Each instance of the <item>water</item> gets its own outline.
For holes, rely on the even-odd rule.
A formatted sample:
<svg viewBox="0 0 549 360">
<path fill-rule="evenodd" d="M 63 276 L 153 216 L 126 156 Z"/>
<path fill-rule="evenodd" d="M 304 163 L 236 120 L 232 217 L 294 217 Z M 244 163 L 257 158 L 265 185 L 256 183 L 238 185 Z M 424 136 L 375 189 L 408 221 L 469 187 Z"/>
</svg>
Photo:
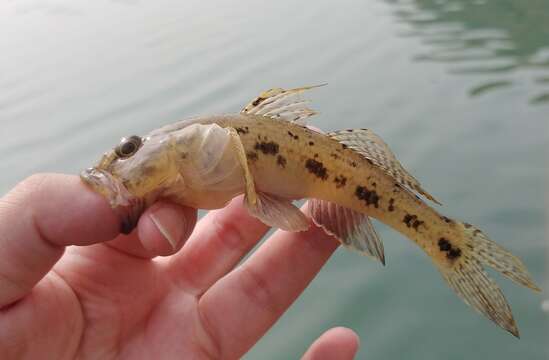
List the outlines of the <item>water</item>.
<svg viewBox="0 0 549 360">
<path fill-rule="evenodd" d="M 326 130 L 368 126 L 383 137 L 403 162 L 444 205 L 444 214 L 472 222 L 524 259 L 536 280 L 549 290 L 544 265 L 549 257 L 545 227 L 549 94 L 549 3 L 545 0 L 467 0 L 349 1 L 271 2 L 137 1 L 20 0 L 0 3 L 0 119 L 3 140 L 0 144 L 0 190 L 2 194 L 26 176 L 38 171 L 79 172 L 125 135 L 140 133 L 191 115 L 236 111 L 261 90 L 275 86 L 289 87 L 326 82 L 330 84 L 309 94 L 320 113 L 313 123 Z M 388 261 L 387 268 L 340 249 L 305 293 L 246 357 L 250 359 L 298 358 L 312 340 L 328 327 L 342 325 L 351 327 L 362 337 L 361 359 L 517 359 L 547 359 L 548 314 L 542 311 L 541 303 L 549 294 L 536 295 L 498 278 L 513 308 L 523 339 L 516 340 L 467 308 L 444 284 L 424 254 L 397 233 L 380 225 Z"/>
</svg>

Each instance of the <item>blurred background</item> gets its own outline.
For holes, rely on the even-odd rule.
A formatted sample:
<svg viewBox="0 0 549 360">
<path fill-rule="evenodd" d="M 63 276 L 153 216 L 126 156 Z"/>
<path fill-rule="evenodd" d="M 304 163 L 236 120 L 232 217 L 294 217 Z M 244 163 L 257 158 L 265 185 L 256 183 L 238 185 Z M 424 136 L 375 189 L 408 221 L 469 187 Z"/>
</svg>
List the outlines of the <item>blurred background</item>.
<svg viewBox="0 0 549 360">
<path fill-rule="evenodd" d="M 293 87 L 326 82 L 330 85 L 308 93 L 320 115 L 311 122 L 324 130 L 367 126 L 382 136 L 409 170 L 444 204 L 444 214 L 476 224 L 494 239 L 521 257 L 545 292 L 537 295 L 497 277 L 512 307 L 523 338 L 517 340 L 465 306 L 444 283 L 426 256 L 416 247 L 390 228 L 377 226 L 386 246 L 387 266 L 340 249 L 297 302 L 245 358 L 250 359 L 297 359 L 316 336 L 331 326 L 351 326 L 362 338 L 359 359 L 548 359 L 549 313 L 543 311 L 542 301 L 548 298 L 549 280 L 545 267 L 549 258 L 546 223 L 549 128 L 549 2 L 545 0 L 376 0 L 239 2 L 96 0 L 3 0 L 0 7 L 0 195 L 35 171 L 78 173 L 126 135 L 143 134 L 162 125 L 195 115 L 235 112 L 261 91 L 271 87 Z"/>
</svg>

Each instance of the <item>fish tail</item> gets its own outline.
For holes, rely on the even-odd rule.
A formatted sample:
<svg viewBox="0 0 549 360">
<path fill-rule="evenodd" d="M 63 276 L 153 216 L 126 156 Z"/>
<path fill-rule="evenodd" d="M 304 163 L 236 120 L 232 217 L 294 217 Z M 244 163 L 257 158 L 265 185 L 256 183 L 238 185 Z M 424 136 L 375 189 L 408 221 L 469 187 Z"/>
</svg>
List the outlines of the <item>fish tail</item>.
<svg viewBox="0 0 549 360">
<path fill-rule="evenodd" d="M 441 238 L 437 239 L 438 250 L 445 253 L 445 260 L 435 261 L 444 278 L 451 288 L 469 305 L 518 338 L 519 333 L 509 305 L 499 287 L 484 271 L 483 265 L 491 267 L 513 281 L 536 291 L 541 289 L 535 285 L 522 261 L 505 249 L 491 240 L 481 231 L 472 225 L 451 220 L 457 229 L 457 239 L 451 239 Z"/>
</svg>

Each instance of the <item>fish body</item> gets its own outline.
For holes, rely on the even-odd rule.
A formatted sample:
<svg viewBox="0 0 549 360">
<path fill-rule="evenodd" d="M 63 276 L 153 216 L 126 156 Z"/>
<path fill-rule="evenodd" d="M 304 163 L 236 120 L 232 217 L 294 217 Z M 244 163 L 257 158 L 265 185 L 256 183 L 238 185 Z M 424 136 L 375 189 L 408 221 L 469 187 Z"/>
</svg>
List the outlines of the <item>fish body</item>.
<svg viewBox="0 0 549 360">
<path fill-rule="evenodd" d="M 163 127 L 142 138 L 134 136 L 123 140 L 117 148 L 105 154 L 97 166 L 84 171 L 81 176 L 85 183 L 106 197 L 124 219 L 124 232 L 130 232 L 142 211 L 161 197 L 184 205 L 204 209 L 220 208 L 237 195 L 244 194 L 244 202 L 250 213 L 268 225 L 289 231 L 307 230 L 311 219 L 348 248 L 385 262 L 383 246 L 370 220 L 375 218 L 403 234 L 425 251 L 449 285 L 465 302 L 517 337 L 518 331 L 508 304 L 496 283 L 484 273 L 483 266 L 490 266 L 517 283 L 539 291 L 521 261 L 491 240 L 473 225 L 446 217 L 422 200 L 417 194 L 438 203 L 402 166 L 381 138 L 368 129 L 345 130 L 325 134 L 304 126 L 304 120 L 315 114 L 298 95 L 310 87 L 289 90 L 277 89 L 268 90 L 252 101 L 238 114 L 194 118 Z M 292 200 L 309 199 L 307 216 L 293 205 Z"/>
</svg>

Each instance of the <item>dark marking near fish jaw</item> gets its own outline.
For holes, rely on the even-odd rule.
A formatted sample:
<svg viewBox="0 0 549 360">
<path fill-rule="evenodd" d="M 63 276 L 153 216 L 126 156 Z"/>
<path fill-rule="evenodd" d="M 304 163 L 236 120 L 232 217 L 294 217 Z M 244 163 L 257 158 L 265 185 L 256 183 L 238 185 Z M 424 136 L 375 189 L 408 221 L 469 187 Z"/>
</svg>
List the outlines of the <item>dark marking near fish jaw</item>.
<svg viewBox="0 0 549 360">
<path fill-rule="evenodd" d="M 282 155 L 278 155 L 277 158 L 277 163 L 280 167 L 285 168 L 287 161 Z"/>
<path fill-rule="evenodd" d="M 349 164 L 353 167 L 356 168 L 357 167 L 357 163 L 354 161 L 353 161 Z"/>
<path fill-rule="evenodd" d="M 246 154 L 246 155 L 248 159 L 249 160 L 253 162 L 257 160 L 258 160 L 258 155 L 257 153 L 252 151 L 248 151 Z"/>
<path fill-rule="evenodd" d="M 388 211 L 392 212 L 393 211 L 395 210 L 394 205 L 394 200 L 395 202 L 394 198 L 391 198 L 389 201 Z"/>
<path fill-rule="evenodd" d="M 315 159 L 319 157 L 319 154 L 317 153 L 315 153 L 314 156 Z"/>
<path fill-rule="evenodd" d="M 373 161 L 371 159 L 367 158 L 365 158 L 367 162 L 371 165 L 373 165 Z"/>
<path fill-rule="evenodd" d="M 406 214 L 403 219 L 403 221 L 407 226 L 409 228 L 413 228 L 417 231 L 419 226 L 424 224 L 424 221 L 419 220 L 417 216 L 415 215 Z"/>
<path fill-rule="evenodd" d="M 444 238 L 440 238 L 438 241 L 439 250 L 442 252 L 446 252 L 446 257 L 451 260 L 455 260 L 455 259 L 460 257 L 461 255 L 461 249 L 452 246 L 452 245 L 448 240 Z"/>
<path fill-rule="evenodd" d="M 331 153 L 330 156 L 335 159 L 337 159 L 335 160 L 339 159 L 339 155 L 338 155 L 335 153 Z"/>
<path fill-rule="evenodd" d="M 341 142 L 341 146 L 343 149 L 347 149 L 348 147 L 346 144 L 342 143 Z"/>
<path fill-rule="evenodd" d="M 319 178 L 325 181 L 328 177 L 327 169 L 324 167 L 323 163 L 313 159 L 308 159 L 305 164 L 305 166 L 308 170 Z"/>
<path fill-rule="evenodd" d="M 313 141 L 309 141 L 308 144 L 310 146 L 314 146 L 314 142 Z"/>
<path fill-rule="evenodd" d="M 346 184 L 347 179 L 346 177 L 342 175 L 339 175 L 334 178 L 334 183 L 336 183 L 336 188 L 340 188 L 345 186 Z"/>
<path fill-rule="evenodd" d="M 249 132 L 249 128 L 246 126 L 242 127 L 236 127 L 235 130 L 236 130 L 238 134 L 248 134 Z"/>
<path fill-rule="evenodd" d="M 361 186 L 357 186 L 355 192 L 355 194 L 359 200 L 364 200 L 367 206 L 371 205 L 372 203 L 377 209 L 379 205 L 379 202 L 378 204 L 380 198 L 377 194 L 375 190 L 369 190 L 365 187 Z"/>
<path fill-rule="evenodd" d="M 269 155 L 276 155 L 279 151 L 279 146 L 277 143 L 270 141 L 272 142 L 258 142 L 256 143 L 254 148 L 263 152 L 264 154 Z"/>
<path fill-rule="evenodd" d="M 469 223 L 465 222 L 463 223 L 465 227 L 466 228 L 470 228 L 473 226 Z"/>
</svg>

